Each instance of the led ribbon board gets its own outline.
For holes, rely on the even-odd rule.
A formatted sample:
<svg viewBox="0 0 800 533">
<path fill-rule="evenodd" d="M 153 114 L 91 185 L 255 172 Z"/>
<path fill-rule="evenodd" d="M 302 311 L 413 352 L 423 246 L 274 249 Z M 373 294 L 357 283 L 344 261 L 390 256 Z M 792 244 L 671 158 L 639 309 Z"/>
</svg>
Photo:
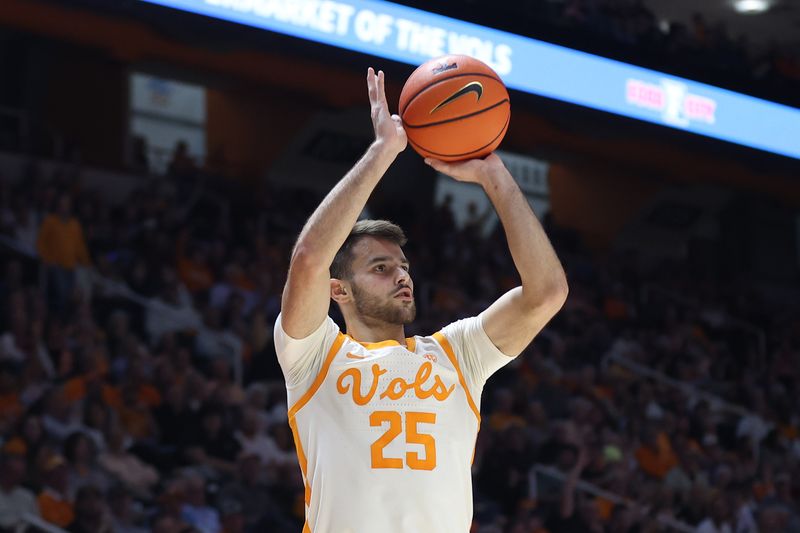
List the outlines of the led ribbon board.
<svg viewBox="0 0 800 533">
<path fill-rule="evenodd" d="M 540 41 L 388 2 L 366 0 L 141 0 L 147 2 L 293 36 L 401 62 L 417 65 L 431 58 L 450 53 L 471 55 L 491 65 L 510 88 L 679 129 L 795 158 L 800 159 L 800 110 L 787 106 Z"/>
</svg>

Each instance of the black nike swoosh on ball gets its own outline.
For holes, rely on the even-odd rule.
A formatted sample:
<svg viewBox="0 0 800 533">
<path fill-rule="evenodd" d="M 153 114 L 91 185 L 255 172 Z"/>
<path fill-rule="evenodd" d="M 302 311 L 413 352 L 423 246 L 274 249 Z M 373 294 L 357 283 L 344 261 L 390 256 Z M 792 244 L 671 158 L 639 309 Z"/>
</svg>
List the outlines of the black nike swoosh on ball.
<svg viewBox="0 0 800 533">
<path fill-rule="evenodd" d="M 474 92 L 477 96 L 477 102 L 481 99 L 483 92 L 483 88 L 482 83 L 475 81 L 469 83 L 445 99 L 432 109 L 429 114 L 432 114 L 441 108 L 447 105 L 465 95 Z"/>
</svg>

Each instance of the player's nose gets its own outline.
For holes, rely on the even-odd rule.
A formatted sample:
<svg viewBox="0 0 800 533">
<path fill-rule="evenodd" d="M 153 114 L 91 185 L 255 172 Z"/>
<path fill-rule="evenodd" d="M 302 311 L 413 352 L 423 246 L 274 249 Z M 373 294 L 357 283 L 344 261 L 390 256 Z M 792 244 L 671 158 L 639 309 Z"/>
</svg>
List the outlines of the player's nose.
<svg viewBox="0 0 800 533">
<path fill-rule="evenodd" d="M 395 283 L 398 285 L 411 285 L 411 279 L 408 271 L 402 267 L 398 267 L 396 270 L 395 279 Z"/>
</svg>

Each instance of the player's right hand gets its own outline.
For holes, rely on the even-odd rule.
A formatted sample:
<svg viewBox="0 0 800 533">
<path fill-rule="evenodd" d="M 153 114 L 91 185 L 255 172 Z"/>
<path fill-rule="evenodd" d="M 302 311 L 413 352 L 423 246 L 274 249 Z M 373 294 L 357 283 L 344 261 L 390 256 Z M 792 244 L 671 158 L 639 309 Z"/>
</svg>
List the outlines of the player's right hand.
<svg viewBox="0 0 800 533">
<path fill-rule="evenodd" d="M 482 159 L 471 159 L 462 161 L 446 162 L 430 158 L 425 158 L 425 163 L 436 170 L 453 178 L 458 181 L 470 183 L 476 183 L 485 186 L 493 179 L 500 177 L 511 177 L 501 159 L 494 152 Z"/>
<path fill-rule="evenodd" d="M 384 86 L 384 72 L 379 70 L 377 74 L 371 66 L 367 74 L 367 83 L 371 109 L 371 117 L 375 134 L 375 141 L 395 153 L 403 151 L 407 145 L 407 137 L 400 117 L 389 113 Z"/>
</svg>

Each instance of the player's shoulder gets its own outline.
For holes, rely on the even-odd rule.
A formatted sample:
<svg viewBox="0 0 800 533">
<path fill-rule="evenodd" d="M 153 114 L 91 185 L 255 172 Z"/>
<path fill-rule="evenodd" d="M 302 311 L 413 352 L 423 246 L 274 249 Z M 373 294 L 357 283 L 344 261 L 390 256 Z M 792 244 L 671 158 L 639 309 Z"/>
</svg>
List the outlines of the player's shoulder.
<svg viewBox="0 0 800 533">
<path fill-rule="evenodd" d="M 482 328 L 482 323 L 479 315 L 459 319 L 444 326 L 441 329 L 437 334 L 443 335 L 451 342 L 457 342 L 464 337 L 468 335 L 477 328 Z"/>
<path fill-rule="evenodd" d="M 451 322 L 443 326 L 437 331 L 429 335 L 415 337 L 419 347 L 436 346 L 440 346 L 446 350 L 450 349 L 461 342 L 475 327 L 481 327 L 480 316 L 471 316 Z"/>
<path fill-rule="evenodd" d="M 308 346 L 316 344 L 328 344 L 341 335 L 340 328 L 330 316 L 326 316 L 322 323 L 314 331 L 304 338 L 298 339 L 290 336 L 284 329 L 282 323 L 282 314 L 279 314 L 276 318 L 273 331 L 273 338 L 276 345 L 276 349 L 280 350 L 285 347 L 290 346 L 297 346 L 301 345 Z"/>
</svg>

